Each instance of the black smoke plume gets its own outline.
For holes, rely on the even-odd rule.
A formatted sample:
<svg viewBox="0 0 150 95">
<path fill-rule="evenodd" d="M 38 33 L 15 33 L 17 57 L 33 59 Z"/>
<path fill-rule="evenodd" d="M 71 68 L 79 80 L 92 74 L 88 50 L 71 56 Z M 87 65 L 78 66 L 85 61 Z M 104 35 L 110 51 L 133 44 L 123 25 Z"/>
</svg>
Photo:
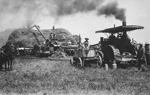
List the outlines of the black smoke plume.
<svg viewBox="0 0 150 95">
<path fill-rule="evenodd" d="M 55 12 L 57 13 L 54 13 L 58 16 L 70 15 L 78 13 L 82 12 L 80 13 L 85 13 L 91 11 L 96 10 L 98 6 L 102 4 L 103 0 L 54 0 L 54 2 L 56 5 L 56 11 Z"/>
<path fill-rule="evenodd" d="M 44 8 L 43 5 L 43 1 L 41 0 L 0 0 L 0 25 L 1 27 L 4 23 L 8 25 L 9 23 L 9 26 L 13 26 L 28 27 L 32 26 L 33 23 L 37 21 L 37 20 L 41 15 L 41 11 L 43 15 L 43 12 L 42 12 Z"/>
<path fill-rule="evenodd" d="M 118 5 L 118 3 L 116 2 L 111 2 L 106 5 L 99 8 L 97 12 L 98 12 L 97 15 L 105 15 L 107 17 L 113 16 L 117 19 L 122 21 L 126 21 L 125 11 L 127 11 L 123 8 L 119 8 Z"/>
<path fill-rule="evenodd" d="M 43 19 L 48 17 L 52 18 L 51 17 L 55 18 L 56 21 L 58 17 L 60 20 L 62 16 L 73 15 L 77 13 L 87 13 L 93 11 L 99 12 L 98 13 L 99 16 L 103 15 L 110 16 L 114 15 L 116 19 L 125 20 L 125 9 L 118 8 L 118 6 L 117 2 L 113 3 L 110 3 L 106 6 L 102 6 L 104 0 L 0 0 L 0 27 L 5 28 L 27 27 L 32 27 L 34 23 L 35 24 L 38 23 Z"/>
<path fill-rule="evenodd" d="M 44 18 L 45 18 L 45 16 L 49 17 L 53 16 L 55 18 L 61 18 L 62 16 L 71 15 L 81 12 L 84 13 L 91 11 L 96 10 L 96 8 L 104 1 L 102 0 L 0 0 L 0 26 L 5 23 L 10 25 L 10 21 L 12 25 L 13 26 L 22 25 L 28 27 L 33 24 L 37 22 L 40 22 L 39 19 Z M 8 23 L 5 22 L 7 21 Z"/>
</svg>

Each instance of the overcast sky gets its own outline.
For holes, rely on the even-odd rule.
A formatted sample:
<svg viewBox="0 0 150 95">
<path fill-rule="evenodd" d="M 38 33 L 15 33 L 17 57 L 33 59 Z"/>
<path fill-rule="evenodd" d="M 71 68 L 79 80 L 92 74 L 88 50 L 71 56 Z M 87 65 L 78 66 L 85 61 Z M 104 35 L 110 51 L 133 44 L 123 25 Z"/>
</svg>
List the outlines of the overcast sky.
<svg viewBox="0 0 150 95">
<path fill-rule="evenodd" d="M 73 34 L 80 34 L 82 38 L 88 37 L 91 44 L 97 43 L 98 42 L 100 37 L 102 36 L 106 37 L 107 36 L 99 33 L 96 34 L 95 31 L 113 27 L 114 25 L 118 26 L 123 25 L 121 21 L 114 18 L 116 17 L 113 16 L 107 17 L 104 15 L 97 15 L 97 11 L 94 9 L 99 8 L 96 6 L 103 6 L 107 5 L 107 3 L 114 1 L 116 1 L 118 5 L 118 8 L 122 8 L 125 9 L 125 13 L 127 25 L 139 25 L 144 26 L 144 30 L 136 30 L 129 33 L 130 38 L 134 38 L 137 41 L 142 43 L 149 42 L 150 44 L 150 35 L 149 37 L 150 31 L 150 0 L 98 0 L 94 0 L 101 4 L 96 4 L 95 2 L 91 4 L 86 0 L 82 0 L 81 1 L 85 1 L 87 2 L 81 2 L 79 3 L 89 4 L 88 7 L 80 8 L 80 5 L 78 9 L 74 8 L 73 11 L 75 12 L 69 12 L 73 10 L 66 9 L 70 11 L 65 14 L 65 16 L 62 12 L 66 12 L 67 11 L 61 10 L 63 8 L 64 10 L 64 6 L 59 8 L 58 6 L 62 6 L 62 4 L 58 2 L 61 1 L 65 1 L 65 4 L 71 4 L 66 2 L 71 2 L 68 0 L 17 0 L 0 0 L 0 6 L 1 4 L 0 11 L 1 11 L 0 18 L 0 27 L 1 27 L 0 31 L 6 30 L 4 29 L 25 27 L 25 23 L 31 24 L 29 26 L 31 26 L 35 24 L 39 25 L 42 29 L 51 29 L 54 24 L 56 28 L 64 28 L 66 29 Z M 33 3 L 34 2 L 26 3 L 30 1 L 39 1 L 41 5 L 36 5 L 36 7 L 32 7 Z M 47 10 L 47 8 L 45 8 L 46 3 L 43 3 L 43 1 L 54 1 L 52 2 L 46 2 L 49 3 L 53 3 L 48 6 L 49 10 Z M 19 1 L 21 2 L 17 3 L 19 5 L 16 5 L 15 1 Z M 26 22 L 27 19 L 31 20 L 31 23 L 30 22 Z M 60 11 L 56 12 L 54 11 L 56 11 L 55 7 Z M 31 19 L 36 19 L 33 23 Z M 15 10 L 14 12 L 12 9 L 13 7 Z M 73 0 L 76 1 L 80 1 L 80 0 Z M 71 7 L 69 5 L 69 8 L 73 8 Z M 89 6 L 92 6 L 92 7 L 89 8 Z M 47 15 L 47 14 L 51 14 L 52 15 Z M 48 11 L 50 10 L 52 11 L 50 12 Z M 31 4 L 30 6 L 27 5 Z M 94 4 L 96 7 L 93 6 Z M 26 9 L 27 7 L 27 10 L 23 10 Z M 25 8 L 22 7 L 25 6 Z M 10 6 L 13 5 L 15 6 Z M 17 6 L 20 5 L 22 6 Z M 18 9 L 20 8 L 21 10 Z M 5 10 L 8 9 L 10 10 Z M 40 15 L 39 17 L 37 16 Z"/>
</svg>

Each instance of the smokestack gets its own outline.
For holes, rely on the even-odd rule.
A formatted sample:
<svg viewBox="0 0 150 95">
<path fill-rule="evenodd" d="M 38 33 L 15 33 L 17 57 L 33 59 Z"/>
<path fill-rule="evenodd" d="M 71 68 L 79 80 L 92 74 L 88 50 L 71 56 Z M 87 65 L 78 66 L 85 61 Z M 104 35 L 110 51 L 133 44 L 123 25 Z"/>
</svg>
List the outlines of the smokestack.
<svg viewBox="0 0 150 95">
<path fill-rule="evenodd" d="M 122 24 L 122 26 L 126 26 L 126 21 L 123 21 Z"/>
<path fill-rule="evenodd" d="M 127 36 L 127 31 L 123 31 L 123 35 L 124 37 Z M 126 21 L 123 21 L 122 24 L 122 26 L 126 26 Z"/>
</svg>

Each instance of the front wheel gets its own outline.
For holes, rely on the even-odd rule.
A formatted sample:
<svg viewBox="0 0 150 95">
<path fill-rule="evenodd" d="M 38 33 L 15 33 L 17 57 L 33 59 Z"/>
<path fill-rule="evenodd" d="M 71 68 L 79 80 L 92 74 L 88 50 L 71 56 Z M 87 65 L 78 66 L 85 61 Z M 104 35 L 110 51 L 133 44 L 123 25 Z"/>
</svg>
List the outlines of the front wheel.
<svg viewBox="0 0 150 95">
<path fill-rule="evenodd" d="M 84 63 L 83 63 L 81 58 L 79 56 L 78 60 L 79 58 L 79 66 L 82 67 L 84 66 Z"/>
<path fill-rule="evenodd" d="M 97 56 L 97 66 L 100 67 L 102 66 L 102 57 L 101 56 Z"/>
<path fill-rule="evenodd" d="M 74 62 L 72 57 L 70 60 L 70 64 L 73 65 L 74 65 Z"/>
</svg>

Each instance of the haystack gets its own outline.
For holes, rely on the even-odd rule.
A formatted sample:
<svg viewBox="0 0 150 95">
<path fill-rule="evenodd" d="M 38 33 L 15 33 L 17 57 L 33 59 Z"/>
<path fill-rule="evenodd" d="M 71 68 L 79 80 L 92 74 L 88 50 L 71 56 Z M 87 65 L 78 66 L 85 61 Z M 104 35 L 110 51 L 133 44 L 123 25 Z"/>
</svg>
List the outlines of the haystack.
<svg viewBox="0 0 150 95">
<path fill-rule="evenodd" d="M 36 30 L 29 29 L 25 28 L 19 28 L 21 29 L 17 29 L 12 32 L 9 37 L 7 42 L 11 42 L 12 43 L 16 46 L 23 47 L 33 47 L 36 43 L 38 46 L 38 42 L 33 34 L 34 33 L 35 33 L 41 45 L 44 41 L 44 39 L 40 33 Z M 56 39 L 58 42 L 58 43 L 62 44 L 62 43 L 64 44 L 68 42 L 66 41 L 70 41 L 75 44 L 76 43 L 76 39 L 73 36 L 68 30 L 61 28 L 58 28 L 54 29 L 47 29 L 41 30 L 41 31 L 45 37 L 45 38 L 49 39 L 50 32 L 51 33 L 55 33 L 56 35 Z M 64 39 L 65 36 L 65 41 Z"/>
</svg>

